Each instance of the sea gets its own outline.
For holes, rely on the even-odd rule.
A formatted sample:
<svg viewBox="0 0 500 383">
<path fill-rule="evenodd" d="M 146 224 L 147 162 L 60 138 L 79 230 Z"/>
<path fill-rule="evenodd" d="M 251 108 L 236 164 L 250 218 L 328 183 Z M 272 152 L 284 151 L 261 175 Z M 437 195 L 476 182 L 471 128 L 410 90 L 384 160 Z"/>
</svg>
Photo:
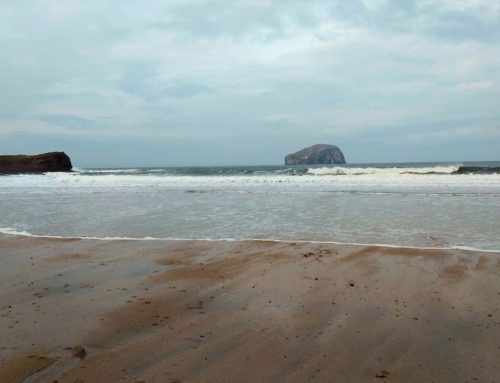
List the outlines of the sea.
<svg viewBox="0 0 500 383">
<path fill-rule="evenodd" d="M 411 163 L 292 166 L 177 167 L 76 169 L 68 173 L 0 175 L 0 232 L 35 236 L 139 239 L 267 240 L 347 243 L 430 248 L 461 248 L 500 252 L 500 162 Z"/>
</svg>

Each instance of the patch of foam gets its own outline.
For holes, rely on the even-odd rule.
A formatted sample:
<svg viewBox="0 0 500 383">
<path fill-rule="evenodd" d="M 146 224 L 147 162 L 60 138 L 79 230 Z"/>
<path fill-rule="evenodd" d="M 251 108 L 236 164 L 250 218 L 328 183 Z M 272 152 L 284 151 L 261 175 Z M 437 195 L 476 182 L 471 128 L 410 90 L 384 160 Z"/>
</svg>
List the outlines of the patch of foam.
<svg viewBox="0 0 500 383">
<path fill-rule="evenodd" d="M 77 173 L 81 173 L 86 174 L 84 173 L 101 174 L 112 174 L 116 173 L 121 174 L 131 174 L 138 173 L 142 171 L 141 169 L 132 168 L 128 169 L 85 169 L 73 168 L 73 171 Z"/>
<path fill-rule="evenodd" d="M 474 174 L 468 175 L 446 174 L 410 174 L 404 172 L 418 168 L 392 169 L 364 168 L 374 172 L 359 175 L 349 174 L 338 176 L 330 173 L 347 172 L 356 173 L 364 170 L 360 168 L 316 168 L 308 171 L 323 175 L 307 174 L 299 176 L 290 175 L 208 176 L 169 175 L 154 173 L 143 174 L 125 173 L 121 174 L 103 173 L 98 174 L 88 173 L 48 173 L 44 175 L 23 174 L 0 177 L 0 192 L 43 193 L 41 192 L 53 193 L 55 188 L 59 191 L 76 192 L 114 190 L 141 191 L 145 189 L 166 191 L 171 190 L 208 190 L 271 192 L 331 192 L 407 192 L 482 193 L 500 193 L 500 174 Z M 446 166 L 447 172 L 452 170 Z"/>
<path fill-rule="evenodd" d="M 77 239 L 88 240 L 111 241 L 196 241 L 219 242 L 242 242 L 246 241 L 257 242 L 295 243 L 328 244 L 354 246 L 361 246 L 365 247 L 370 246 L 386 248 L 417 249 L 415 250 L 458 250 L 479 252 L 500 254 L 500 250 L 483 249 L 467 246 L 430 247 L 426 247 L 386 244 L 374 243 L 341 242 L 333 241 L 303 240 L 286 240 L 271 238 L 244 238 L 240 239 L 232 238 L 189 238 L 167 237 L 143 237 L 139 238 L 129 237 L 104 237 L 82 236 L 70 236 L 40 235 L 34 234 L 24 231 L 20 231 L 10 228 L 0 228 L 0 234 L 31 237 L 37 238 L 60 239 Z"/>
<path fill-rule="evenodd" d="M 414 175 L 437 174 L 449 175 L 459 170 L 459 165 L 454 165 L 452 166 L 419 167 L 407 167 L 403 168 L 397 167 L 380 168 L 370 167 L 360 168 L 354 167 L 350 168 L 346 167 L 333 167 L 311 168 L 307 170 L 307 174 L 320 175 L 332 175 L 336 176 L 341 175 L 378 175 L 382 177 L 390 176 L 395 177 L 403 175 Z"/>
</svg>

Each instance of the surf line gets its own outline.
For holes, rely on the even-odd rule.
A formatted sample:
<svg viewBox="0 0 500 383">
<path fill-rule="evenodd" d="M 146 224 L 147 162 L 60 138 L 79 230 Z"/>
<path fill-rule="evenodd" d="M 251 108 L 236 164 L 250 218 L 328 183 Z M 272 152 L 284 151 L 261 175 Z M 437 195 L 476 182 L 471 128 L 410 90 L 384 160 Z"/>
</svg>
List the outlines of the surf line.
<svg viewBox="0 0 500 383">
<path fill-rule="evenodd" d="M 428 250 L 455 250 L 470 251 L 497 254 L 500 254 L 500 250 L 484 249 L 466 246 L 430 247 L 372 243 L 343 242 L 333 241 L 307 240 L 286 240 L 271 238 L 246 238 L 242 239 L 232 238 L 190 238 L 168 237 L 142 237 L 138 238 L 132 237 L 105 237 L 83 236 L 72 236 L 40 235 L 34 234 L 24 231 L 20 231 L 10 228 L 0 228 L 0 234 L 28 237 L 52 239 L 92 240 L 103 241 L 176 241 L 183 242 L 189 241 L 212 242 L 270 242 L 290 244 L 294 243 L 315 244 L 325 244 L 342 245 L 364 247 L 373 247 L 403 249 Z"/>
</svg>

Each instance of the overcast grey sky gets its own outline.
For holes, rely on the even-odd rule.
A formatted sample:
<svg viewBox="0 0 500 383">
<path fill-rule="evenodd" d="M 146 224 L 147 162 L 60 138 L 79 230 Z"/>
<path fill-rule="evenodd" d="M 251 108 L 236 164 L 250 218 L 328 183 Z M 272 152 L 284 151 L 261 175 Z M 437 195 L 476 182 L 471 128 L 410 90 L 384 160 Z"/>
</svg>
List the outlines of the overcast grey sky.
<svg viewBox="0 0 500 383">
<path fill-rule="evenodd" d="M 228 0 L 114 1 L 69 0 L 51 1 L 0 1 L 0 153 L 32 153 L 64 149 L 78 167 L 121 166 L 278 164 L 287 153 L 315 143 L 332 143 L 342 148 L 349 162 L 500 160 L 500 2 L 496 0 L 466 0 L 232 1 Z"/>
</svg>

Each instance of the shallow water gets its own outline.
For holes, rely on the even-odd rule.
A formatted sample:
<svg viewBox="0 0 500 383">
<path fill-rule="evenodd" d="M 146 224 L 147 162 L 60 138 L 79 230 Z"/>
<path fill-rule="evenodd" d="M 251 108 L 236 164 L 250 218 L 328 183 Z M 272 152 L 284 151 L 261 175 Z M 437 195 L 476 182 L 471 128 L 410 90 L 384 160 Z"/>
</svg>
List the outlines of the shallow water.
<svg viewBox="0 0 500 383">
<path fill-rule="evenodd" d="M 238 239 L 260 238 L 286 240 L 309 240 L 430 247 L 467 247 L 500 251 L 500 174 L 479 172 L 475 174 L 454 174 L 461 164 L 393 164 L 387 165 L 367 164 L 347 167 L 283 167 L 182 168 L 132 169 L 88 169 L 70 173 L 52 173 L 44 175 L 17 175 L 0 177 L 0 228 L 40 235 L 107 237 L 126 237 Z M 473 166 L 500 166 L 500 163 L 480 163 Z"/>
</svg>

